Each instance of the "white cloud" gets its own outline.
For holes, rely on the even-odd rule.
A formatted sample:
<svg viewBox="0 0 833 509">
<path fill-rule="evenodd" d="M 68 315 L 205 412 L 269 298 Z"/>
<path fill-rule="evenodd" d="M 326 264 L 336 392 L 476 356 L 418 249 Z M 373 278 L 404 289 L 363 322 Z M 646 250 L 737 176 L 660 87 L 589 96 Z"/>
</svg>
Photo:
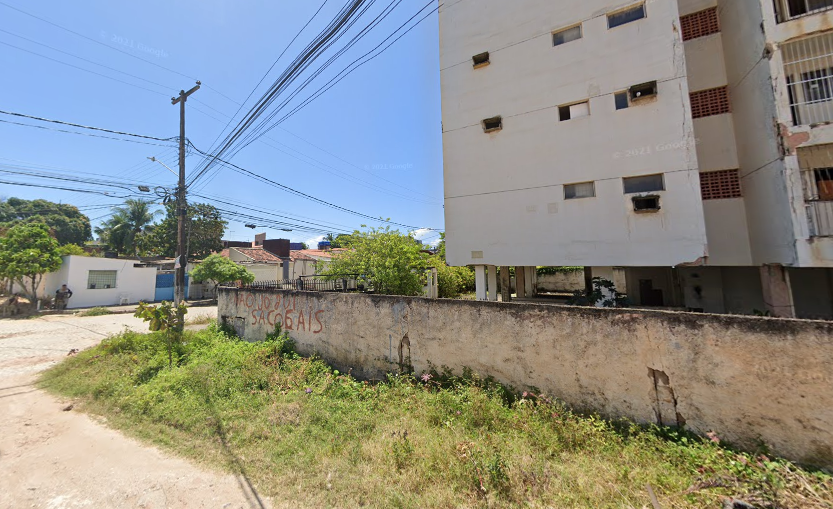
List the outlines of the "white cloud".
<svg viewBox="0 0 833 509">
<path fill-rule="evenodd" d="M 302 242 L 304 242 L 311 249 L 318 249 L 318 243 L 324 240 L 325 239 L 325 235 L 321 235 L 316 237 L 308 239 Z"/>
<path fill-rule="evenodd" d="M 410 232 L 415 239 L 423 241 L 423 244 L 430 246 L 435 246 L 439 244 L 440 240 L 439 233 L 430 229 L 426 228 L 421 228 Z"/>
</svg>

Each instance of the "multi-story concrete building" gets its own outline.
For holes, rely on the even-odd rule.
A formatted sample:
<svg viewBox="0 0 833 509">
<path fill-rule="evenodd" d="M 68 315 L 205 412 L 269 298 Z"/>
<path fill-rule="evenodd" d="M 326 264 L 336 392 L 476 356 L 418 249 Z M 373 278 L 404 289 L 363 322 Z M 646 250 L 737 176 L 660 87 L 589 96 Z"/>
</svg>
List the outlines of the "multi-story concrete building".
<svg viewBox="0 0 833 509">
<path fill-rule="evenodd" d="M 476 265 L 479 298 L 494 298 L 496 267 L 516 266 L 523 295 L 534 289 L 534 266 L 583 265 L 616 282 L 635 305 L 665 305 L 715 312 L 749 313 L 762 309 L 781 316 L 833 318 L 833 11 L 833 0 L 648 0 L 641 2 L 606 0 L 448 0 L 440 9 L 441 63 L 447 256 L 452 265 Z"/>
</svg>

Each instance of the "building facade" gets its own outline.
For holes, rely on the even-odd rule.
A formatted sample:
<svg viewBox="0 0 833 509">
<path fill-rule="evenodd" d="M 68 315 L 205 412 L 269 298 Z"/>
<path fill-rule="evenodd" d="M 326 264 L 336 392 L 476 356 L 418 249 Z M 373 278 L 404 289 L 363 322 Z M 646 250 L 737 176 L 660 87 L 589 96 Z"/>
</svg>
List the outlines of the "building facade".
<svg viewBox="0 0 833 509">
<path fill-rule="evenodd" d="M 476 265 L 479 298 L 496 299 L 496 267 L 515 266 L 527 284 L 519 295 L 534 293 L 534 266 L 584 266 L 612 281 L 637 305 L 669 306 L 714 312 L 750 313 L 757 309 L 781 316 L 833 318 L 833 67 L 833 0 L 650 0 L 643 2 L 600 0 L 524 1 L 458 0 L 440 8 L 440 31 L 447 259 L 451 265 Z"/>
</svg>

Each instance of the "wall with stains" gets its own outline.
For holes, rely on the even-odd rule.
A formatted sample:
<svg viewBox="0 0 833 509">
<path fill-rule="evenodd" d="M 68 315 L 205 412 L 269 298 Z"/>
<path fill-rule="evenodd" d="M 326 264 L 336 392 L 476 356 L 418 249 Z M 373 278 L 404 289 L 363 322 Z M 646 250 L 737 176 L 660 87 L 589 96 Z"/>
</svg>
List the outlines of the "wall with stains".
<svg viewBox="0 0 833 509">
<path fill-rule="evenodd" d="M 411 369 L 420 374 L 432 366 L 447 366 L 459 374 L 465 366 L 482 375 L 490 375 L 518 390 L 536 389 L 559 398 L 575 408 L 599 411 L 603 414 L 668 425 L 682 424 L 699 434 L 713 430 L 724 439 L 751 448 L 763 441 L 776 453 L 808 464 L 833 467 L 833 323 L 650 311 L 563 307 L 520 303 L 500 303 L 309 292 L 241 290 L 220 289 L 219 316 L 250 341 L 262 340 L 277 324 L 283 324 L 303 354 L 317 354 L 341 370 L 365 378 L 381 378 L 385 373 Z"/>
</svg>

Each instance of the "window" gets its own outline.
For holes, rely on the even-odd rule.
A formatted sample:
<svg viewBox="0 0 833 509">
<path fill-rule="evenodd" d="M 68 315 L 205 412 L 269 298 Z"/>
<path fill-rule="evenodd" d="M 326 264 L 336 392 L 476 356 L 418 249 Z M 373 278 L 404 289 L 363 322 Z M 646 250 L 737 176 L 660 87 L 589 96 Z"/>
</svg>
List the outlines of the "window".
<svg viewBox="0 0 833 509">
<path fill-rule="evenodd" d="M 568 184 L 564 185 L 564 194 L 565 200 L 595 197 L 595 191 L 594 182 L 584 182 L 586 183 Z"/>
<path fill-rule="evenodd" d="M 88 274 L 88 289 L 105 289 L 116 288 L 116 283 L 117 271 L 111 271 L 91 270 Z"/>
<path fill-rule="evenodd" d="M 475 69 L 489 65 L 490 59 L 489 52 L 485 52 L 480 54 L 479 54 L 472 57 L 473 62 L 473 66 Z"/>
<path fill-rule="evenodd" d="M 627 194 L 653 192 L 664 190 L 664 183 L 662 174 L 633 177 L 629 177 L 623 178 L 624 193 Z"/>
<path fill-rule="evenodd" d="M 651 212 L 656 212 L 660 210 L 660 196 L 652 195 L 648 196 L 633 197 L 632 200 L 634 211 L 638 213 Z"/>
<path fill-rule="evenodd" d="M 645 4 L 643 3 L 614 13 L 608 14 L 608 28 L 610 29 L 629 23 L 645 18 L 646 14 Z"/>
<path fill-rule="evenodd" d="M 583 102 L 577 103 L 569 105 L 559 106 L 559 117 L 560 121 L 564 121 L 587 116 L 590 116 L 589 104 L 588 100 Z"/>
<path fill-rule="evenodd" d="M 817 191 L 817 199 L 823 201 L 833 201 L 833 168 L 822 168 L 820 169 L 813 169 L 813 175 L 815 180 Z"/>
<path fill-rule="evenodd" d="M 805 102 L 819 102 L 833 99 L 833 69 L 830 68 L 826 69 L 821 69 L 801 73 L 804 89 L 804 94 Z"/>
<path fill-rule="evenodd" d="M 502 116 L 497 116 L 487 119 L 482 120 L 483 131 L 487 133 L 502 130 Z"/>
<path fill-rule="evenodd" d="M 693 119 L 726 113 L 730 113 L 730 108 L 728 92 L 728 88 L 725 86 L 712 89 L 690 93 L 690 99 Z"/>
<path fill-rule="evenodd" d="M 649 97 L 657 96 L 657 84 L 656 80 L 651 82 L 645 83 L 638 85 L 632 86 L 629 90 L 630 97 L 631 101 L 635 101 Z"/>
<path fill-rule="evenodd" d="M 682 35 L 683 41 L 685 41 L 709 35 L 720 32 L 719 21 L 717 7 L 713 7 L 708 9 L 684 16 L 680 17 Z"/>
<path fill-rule="evenodd" d="M 629 106 L 628 91 L 619 92 L 614 94 L 616 110 L 627 109 Z"/>
<path fill-rule="evenodd" d="M 701 194 L 703 200 L 735 198 L 741 197 L 741 191 L 738 170 L 735 169 L 731 170 L 727 170 L 704 172 L 700 174 Z"/>
<path fill-rule="evenodd" d="M 582 37 L 582 25 L 577 25 L 572 27 L 561 30 L 553 33 L 553 45 L 557 46 L 583 38 Z"/>
<path fill-rule="evenodd" d="M 788 14 L 787 19 L 833 8 L 833 0 L 783 0 Z"/>
</svg>

